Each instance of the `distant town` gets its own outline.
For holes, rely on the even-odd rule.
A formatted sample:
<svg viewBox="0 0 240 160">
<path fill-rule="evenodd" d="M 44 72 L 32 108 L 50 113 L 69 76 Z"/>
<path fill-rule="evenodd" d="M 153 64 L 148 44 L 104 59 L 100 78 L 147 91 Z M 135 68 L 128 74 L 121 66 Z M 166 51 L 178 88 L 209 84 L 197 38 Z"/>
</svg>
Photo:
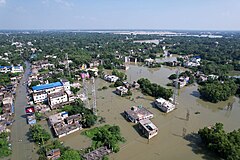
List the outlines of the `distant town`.
<svg viewBox="0 0 240 160">
<path fill-rule="evenodd" d="M 200 31 L 178 31 L 132 30 L 128 31 L 106 30 L 92 30 L 78 31 L 74 30 L 44 31 L 33 30 L 27 31 L 0 31 L 0 158 L 13 159 L 48 159 L 52 160 L 61 159 L 79 159 L 91 160 L 124 159 L 165 159 L 171 154 L 175 154 L 172 159 L 181 153 L 180 159 L 200 159 L 207 150 L 209 156 L 215 159 L 240 159 L 238 138 L 240 134 L 239 126 L 240 64 L 240 32 Z M 195 154 L 195 148 L 199 148 L 199 154 Z M 226 131 L 222 127 L 226 125 Z"/>
</svg>

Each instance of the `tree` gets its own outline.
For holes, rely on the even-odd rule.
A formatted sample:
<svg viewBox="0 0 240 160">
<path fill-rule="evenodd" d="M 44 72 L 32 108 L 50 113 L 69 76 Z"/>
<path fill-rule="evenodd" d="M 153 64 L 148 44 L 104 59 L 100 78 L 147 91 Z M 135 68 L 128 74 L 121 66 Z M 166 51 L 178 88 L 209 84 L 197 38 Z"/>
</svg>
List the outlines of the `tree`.
<svg viewBox="0 0 240 160">
<path fill-rule="evenodd" d="M 113 69 L 112 74 L 113 75 L 117 75 L 115 76 L 120 77 L 118 78 L 122 81 L 127 79 L 127 75 L 122 72 L 117 71 L 119 70 Z"/>
<path fill-rule="evenodd" d="M 32 81 L 30 86 L 28 87 L 31 88 L 34 86 L 36 86 L 40 84 L 40 81 Z"/>
<path fill-rule="evenodd" d="M 165 99 L 170 99 L 168 98 L 172 97 L 173 91 L 171 89 L 167 89 L 155 83 L 151 83 L 148 79 L 142 78 L 137 81 L 140 85 L 140 87 L 143 93 L 145 93 L 149 95 L 157 98 L 161 97 Z"/>
<path fill-rule="evenodd" d="M 60 160 L 81 160 L 80 154 L 75 150 L 73 150 L 71 149 L 66 151 L 61 155 Z"/>
<path fill-rule="evenodd" d="M 168 77 L 171 81 L 172 80 L 177 79 L 177 75 L 175 74 L 173 74 Z"/>
<path fill-rule="evenodd" d="M 114 84 L 114 88 L 115 87 L 123 86 L 124 84 L 121 80 L 117 80 Z"/>
<path fill-rule="evenodd" d="M 199 130 L 198 133 L 199 134 L 201 138 L 203 143 L 205 144 L 208 149 L 216 153 L 221 157 L 227 160 L 235 160 L 240 159 L 240 151 L 239 153 L 240 147 L 240 130 L 235 130 L 229 133 L 226 133 L 223 129 L 223 124 L 219 123 L 216 123 L 215 126 L 209 127 L 204 127 L 204 128 Z"/>
<path fill-rule="evenodd" d="M 49 140 L 50 138 L 50 134 L 44 129 L 43 129 L 41 125 L 37 124 L 32 126 L 31 126 L 29 130 L 30 130 L 31 138 L 33 139 L 35 143 L 39 144 L 43 144 Z"/>
<path fill-rule="evenodd" d="M 6 157 L 10 155 L 12 153 L 9 147 L 9 144 L 8 139 L 9 133 L 5 132 L 1 132 L 3 133 L 0 133 L 0 158 Z"/>
<path fill-rule="evenodd" d="M 228 98 L 236 93 L 238 87 L 235 83 L 234 81 L 230 80 L 222 82 L 216 81 L 211 82 L 199 87 L 199 89 L 198 89 L 202 98 L 206 100 L 211 102 L 216 103 L 220 101 L 224 101 L 228 99 Z"/>
</svg>

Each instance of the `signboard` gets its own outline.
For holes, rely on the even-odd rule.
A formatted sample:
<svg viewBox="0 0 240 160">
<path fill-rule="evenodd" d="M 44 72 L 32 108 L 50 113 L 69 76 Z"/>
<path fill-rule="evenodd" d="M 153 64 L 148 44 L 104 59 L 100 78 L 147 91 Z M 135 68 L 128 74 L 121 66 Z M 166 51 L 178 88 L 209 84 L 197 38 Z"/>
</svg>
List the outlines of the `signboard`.
<svg viewBox="0 0 240 160">
<path fill-rule="evenodd" d="M 33 106 L 29 107 L 26 107 L 25 110 L 26 114 L 31 114 L 35 112 L 35 110 Z"/>
</svg>

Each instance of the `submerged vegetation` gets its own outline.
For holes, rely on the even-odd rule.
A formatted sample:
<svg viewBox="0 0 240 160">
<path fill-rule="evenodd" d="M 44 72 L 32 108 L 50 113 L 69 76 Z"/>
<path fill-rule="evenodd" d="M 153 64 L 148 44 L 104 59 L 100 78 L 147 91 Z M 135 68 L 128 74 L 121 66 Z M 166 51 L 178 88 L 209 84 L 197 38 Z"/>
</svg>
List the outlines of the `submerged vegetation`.
<svg viewBox="0 0 240 160">
<path fill-rule="evenodd" d="M 82 115 L 81 125 L 82 124 L 84 128 L 88 128 L 92 126 L 96 123 L 97 119 L 97 116 L 93 114 L 92 110 L 85 107 L 83 103 L 79 100 L 77 100 L 74 104 L 70 105 L 67 105 L 65 106 L 60 110 L 68 112 L 69 115 L 80 114 Z"/>
<path fill-rule="evenodd" d="M 206 100 L 211 102 L 216 103 L 220 101 L 224 101 L 228 99 L 228 98 L 236 93 L 238 86 L 231 80 L 227 80 L 229 81 L 225 81 L 219 82 L 221 81 L 215 81 L 210 83 L 206 83 L 198 89 L 202 98 Z"/>
<path fill-rule="evenodd" d="M 120 131 L 120 130 L 119 126 L 115 126 L 106 125 L 99 127 L 98 127 L 88 130 L 84 132 L 83 133 L 83 134 L 92 139 L 92 149 L 94 149 L 98 148 L 102 146 L 106 146 L 111 149 L 114 151 L 112 152 L 117 152 L 120 150 L 119 143 L 121 142 L 125 142 L 125 139 L 121 136 Z"/>
<path fill-rule="evenodd" d="M 147 94 L 156 98 L 157 98 L 161 97 L 165 99 L 170 99 L 168 98 L 172 97 L 173 93 L 172 89 L 167 89 L 155 83 L 151 83 L 148 79 L 142 78 L 137 81 L 140 85 L 140 87 L 143 93 Z"/>
<path fill-rule="evenodd" d="M 1 134 L 0 132 L 0 158 L 6 157 L 10 155 L 11 155 L 12 152 L 10 148 L 8 139 L 9 135 L 10 134 L 6 132 L 2 132 Z"/>
<path fill-rule="evenodd" d="M 49 133 L 43 128 L 42 127 L 42 126 L 38 124 L 34 124 L 36 125 L 31 126 L 29 130 L 31 139 L 37 144 L 42 145 L 46 143 L 51 137 Z"/>
<path fill-rule="evenodd" d="M 232 131 L 233 132 L 226 133 L 223 128 L 223 124 L 219 123 L 216 123 L 215 126 L 209 127 L 204 127 L 204 128 L 199 130 L 198 133 L 199 134 L 201 138 L 203 143 L 205 144 L 208 149 L 216 153 L 222 158 L 226 159 L 227 160 L 239 160 L 240 158 L 240 129 Z"/>
</svg>

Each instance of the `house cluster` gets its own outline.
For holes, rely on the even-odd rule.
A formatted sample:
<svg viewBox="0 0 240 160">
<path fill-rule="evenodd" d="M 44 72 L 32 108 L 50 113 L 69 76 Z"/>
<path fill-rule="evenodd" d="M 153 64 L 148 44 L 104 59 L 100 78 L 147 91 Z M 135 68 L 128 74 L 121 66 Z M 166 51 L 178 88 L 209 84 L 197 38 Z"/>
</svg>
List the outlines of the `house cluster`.
<svg viewBox="0 0 240 160">
<path fill-rule="evenodd" d="M 159 66 L 160 65 L 160 61 L 155 61 L 157 60 L 150 58 L 148 58 L 144 60 L 145 65 L 149 67 Z"/>
<path fill-rule="evenodd" d="M 55 134 L 58 138 L 60 138 L 67 135 L 82 129 L 82 126 L 80 122 L 82 119 L 82 118 L 81 114 L 78 114 L 69 116 L 67 112 L 61 112 L 54 115 L 49 116 L 49 123 L 53 130 Z"/>
<path fill-rule="evenodd" d="M 200 62 L 201 60 L 200 56 L 195 56 L 191 58 L 186 57 L 188 58 L 184 58 L 186 59 L 184 62 L 184 66 L 187 67 L 195 67 L 200 66 Z"/>
<path fill-rule="evenodd" d="M 75 99 L 75 98 L 70 90 L 70 82 L 66 80 L 60 80 L 62 81 L 46 84 L 40 85 L 32 87 L 32 95 L 34 103 L 38 103 L 47 102 L 51 109 L 55 109 L 60 107 L 63 105 L 73 102 Z"/>
<path fill-rule="evenodd" d="M 123 86 L 118 86 L 115 91 L 116 94 L 121 96 L 128 95 L 130 90 L 133 89 L 137 89 L 141 86 L 135 81 L 131 84 L 127 82 L 123 82 Z"/>
<path fill-rule="evenodd" d="M 112 150 L 105 146 L 98 148 L 97 149 L 90 152 L 84 155 L 83 156 L 84 159 L 87 160 L 99 160 L 103 158 L 105 156 L 111 153 L 112 151 Z"/>
<path fill-rule="evenodd" d="M 5 86 L 1 85 L 0 86 L 0 133 L 5 131 L 7 130 L 7 126 L 12 124 L 13 123 L 14 107 L 14 101 L 15 97 L 14 96 L 16 92 L 17 84 L 18 86 L 18 80 L 22 77 L 20 76 L 16 77 L 11 77 L 15 79 L 13 80 L 11 80 L 11 84 Z"/>
<path fill-rule="evenodd" d="M 212 75 L 206 75 L 198 71 L 198 73 L 197 71 L 195 75 L 199 83 L 200 82 L 204 82 L 210 79 L 214 80 L 219 78 L 219 76 L 211 74 Z"/>
<path fill-rule="evenodd" d="M 24 71 L 23 66 L 20 65 L 16 66 L 10 65 L 12 66 L 0 66 L 0 72 L 3 73 L 9 73 L 7 72 L 16 73 L 22 73 Z"/>
<path fill-rule="evenodd" d="M 166 100 L 163 98 L 160 98 L 156 99 L 154 103 L 156 107 L 160 109 L 162 111 L 166 113 L 168 113 L 172 111 L 176 108 L 176 105 L 167 100 Z"/>
<path fill-rule="evenodd" d="M 37 61 L 34 61 L 32 64 L 32 70 L 33 68 L 39 70 L 40 69 L 44 69 L 55 68 L 55 65 L 51 63 L 47 60 L 41 60 Z"/>
<path fill-rule="evenodd" d="M 1 90 L 0 95 L 0 103 L 1 101 L 0 106 L 1 106 L 0 113 L 0 126 L 5 126 L 10 125 L 13 118 L 14 110 L 14 97 L 12 93 L 8 92 L 2 92 Z"/>
<path fill-rule="evenodd" d="M 149 139 L 157 135 L 158 133 L 158 129 L 150 120 L 152 117 L 153 119 L 153 113 L 152 113 L 148 110 L 145 108 L 141 106 L 132 106 L 131 109 L 124 111 L 125 118 L 134 123 L 138 123 L 139 130 Z"/>
</svg>

